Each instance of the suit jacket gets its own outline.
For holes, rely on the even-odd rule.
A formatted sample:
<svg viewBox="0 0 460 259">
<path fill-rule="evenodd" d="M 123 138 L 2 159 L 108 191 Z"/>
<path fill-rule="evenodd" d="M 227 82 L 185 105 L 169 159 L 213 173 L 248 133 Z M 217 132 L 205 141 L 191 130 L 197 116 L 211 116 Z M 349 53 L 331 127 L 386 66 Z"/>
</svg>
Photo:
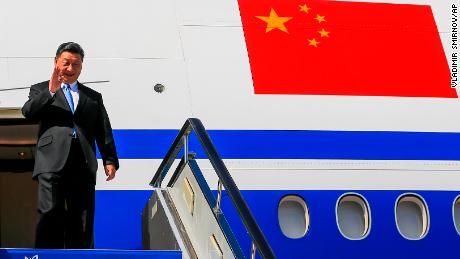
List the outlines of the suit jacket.
<svg viewBox="0 0 460 259">
<path fill-rule="evenodd" d="M 107 112 L 104 106 L 101 94 L 87 87 L 78 82 L 79 95 L 79 99 L 77 107 L 74 113 L 72 113 L 62 89 L 57 90 L 55 95 L 51 96 L 48 87 L 50 81 L 45 81 L 31 86 L 29 94 L 29 98 L 22 108 L 23 115 L 28 119 L 39 123 L 39 129 L 33 176 L 35 180 L 39 174 L 47 172 L 58 172 L 64 167 L 69 153 L 72 140 L 72 132 L 75 127 L 77 135 L 83 151 L 88 169 L 92 173 L 94 181 L 96 178 L 96 173 L 98 165 L 95 150 L 95 143 L 97 143 L 104 165 L 113 164 L 118 170 L 119 164 L 111 127 Z"/>
</svg>

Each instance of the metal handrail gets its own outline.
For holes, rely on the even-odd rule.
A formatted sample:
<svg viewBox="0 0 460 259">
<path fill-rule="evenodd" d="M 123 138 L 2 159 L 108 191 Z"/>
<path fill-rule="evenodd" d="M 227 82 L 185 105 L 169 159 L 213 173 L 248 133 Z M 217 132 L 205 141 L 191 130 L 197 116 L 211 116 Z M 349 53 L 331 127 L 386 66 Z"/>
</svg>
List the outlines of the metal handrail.
<svg viewBox="0 0 460 259">
<path fill-rule="evenodd" d="M 161 187 L 162 182 L 186 141 L 184 137 L 187 137 L 194 131 L 201 145 L 208 157 L 220 181 L 226 190 L 229 197 L 235 207 L 253 242 L 263 258 L 269 259 L 276 258 L 269 244 L 248 207 L 240 192 L 222 160 L 200 120 L 195 118 L 187 119 L 159 167 L 150 183 L 151 186 L 156 187 Z M 189 155 L 185 151 L 184 157 L 187 161 Z"/>
</svg>

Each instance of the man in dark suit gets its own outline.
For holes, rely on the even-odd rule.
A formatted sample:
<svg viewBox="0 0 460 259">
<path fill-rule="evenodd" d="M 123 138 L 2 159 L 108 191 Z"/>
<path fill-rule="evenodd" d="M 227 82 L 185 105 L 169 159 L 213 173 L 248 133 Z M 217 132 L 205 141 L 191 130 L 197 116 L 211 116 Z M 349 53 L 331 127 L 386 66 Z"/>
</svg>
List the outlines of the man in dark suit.
<svg viewBox="0 0 460 259">
<path fill-rule="evenodd" d="M 119 165 L 110 122 L 102 98 L 101 94 L 85 86 L 77 81 L 83 66 L 84 51 L 77 43 L 69 42 L 61 44 L 57 50 L 55 58 L 55 67 L 50 80 L 31 86 L 28 100 L 22 108 L 23 114 L 27 119 L 39 122 L 39 130 L 33 175 L 33 179 L 38 180 L 38 203 L 39 219 L 37 224 L 35 247 L 40 248 L 91 248 L 92 244 L 94 213 L 95 188 L 97 165 L 95 150 L 96 142 L 100 151 L 108 181 L 114 178 Z"/>
</svg>

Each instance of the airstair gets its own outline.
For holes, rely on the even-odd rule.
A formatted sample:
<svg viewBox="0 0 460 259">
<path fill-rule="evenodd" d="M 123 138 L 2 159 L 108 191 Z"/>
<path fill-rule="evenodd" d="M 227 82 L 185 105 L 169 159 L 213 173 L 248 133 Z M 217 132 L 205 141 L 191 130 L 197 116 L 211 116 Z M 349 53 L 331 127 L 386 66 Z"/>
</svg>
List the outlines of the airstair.
<svg viewBox="0 0 460 259">
<path fill-rule="evenodd" d="M 251 258 L 255 258 L 257 251 L 264 258 L 275 258 L 274 254 L 222 160 L 219 155 L 200 120 L 196 119 L 188 119 L 182 128 L 155 175 L 150 184 L 156 189 L 143 213 L 145 247 L 151 249 L 179 248 L 183 253 L 183 258 L 246 258 L 220 207 L 223 187 L 235 207 L 252 240 Z M 193 132 L 210 161 L 213 168 L 218 177 L 218 184 L 217 199 L 213 194 L 200 169 L 194 158 L 194 154 L 189 151 L 189 144 L 188 137 Z M 165 188 L 161 188 L 162 182 L 177 156 L 183 150 L 181 160 Z"/>
<path fill-rule="evenodd" d="M 0 249 L 0 258 L 23 259 L 87 258 L 154 258 L 169 259 L 182 258 L 186 259 L 205 258 L 217 259 L 238 258 L 265 258 L 269 259 L 276 258 L 271 248 L 213 144 L 200 120 L 192 118 L 186 121 L 150 183 L 154 190 L 142 213 L 142 243 L 144 250 L 105 250 L 101 249 L 89 250 L 51 250 L 29 249 Z M 252 242 L 249 248 L 242 248 L 240 241 L 235 235 L 221 208 L 222 197 L 224 192 L 233 205 Z M 206 154 L 218 179 L 217 190 L 212 192 L 195 158 L 195 153 L 189 150 L 190 143 L 189 138 L 192 134 Z M 164 179 L 169 179 L 167 185 L 163 184 Z M 177 165 L 174 171 L 169 169 Z M 175 163 L 180 158 L 179 164 Z"/>
</svg>

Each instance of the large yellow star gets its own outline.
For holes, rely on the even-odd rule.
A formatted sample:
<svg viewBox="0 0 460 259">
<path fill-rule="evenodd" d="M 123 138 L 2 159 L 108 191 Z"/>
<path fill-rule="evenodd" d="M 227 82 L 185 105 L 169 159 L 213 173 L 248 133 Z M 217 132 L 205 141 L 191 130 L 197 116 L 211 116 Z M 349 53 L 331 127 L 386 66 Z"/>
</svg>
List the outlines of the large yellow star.
<svg viewBox="0 0 460 259">
<path fill-rule="evenodd" d="M 317 31 L 321 36 L 322 37 L 329 37 L 329 33 L 331 32 L 325 30 L 323 27 L 321 31 Z"/>
<path fill-rule="evenodd" d="M 316 41 L 316 40 L 314 37 L 313 39 L 309 40 L 311 39 L 308 39 L 309 42 L 309 46 L 313 46 L 317 48 L 319 43 L 321 42 Z"/>
<path fill-rule="evenodd" d="M 307 13 L 312 9 L 306 6 L 308 5 L 305 4 L 303 5 L 299 5 L 300 9 L 300 12 L 304 12 Z"/>
<path fill-rule="evenodd" d="M 272 30 L 274 29 L 278 29 L 284 32 L 289 33 L 287 29 L 284 24 L 285 23 L 291 19 L 293 18 L 291 17 L 279 17 L 273 8 L 271 8 L 270 15 L 271 16 L 256 16 L 257 18 L 262 20 L 267 23 L 266 32 L 267 33 Z"/>
<path fill-rule="evenodd" d="M 315 18 L 313 19 L 316 19 L 319 23 L 324 22 L 326 22 L 325 17 L 326 16 L 321 16 L 317 14 Z"/>
</svg>

